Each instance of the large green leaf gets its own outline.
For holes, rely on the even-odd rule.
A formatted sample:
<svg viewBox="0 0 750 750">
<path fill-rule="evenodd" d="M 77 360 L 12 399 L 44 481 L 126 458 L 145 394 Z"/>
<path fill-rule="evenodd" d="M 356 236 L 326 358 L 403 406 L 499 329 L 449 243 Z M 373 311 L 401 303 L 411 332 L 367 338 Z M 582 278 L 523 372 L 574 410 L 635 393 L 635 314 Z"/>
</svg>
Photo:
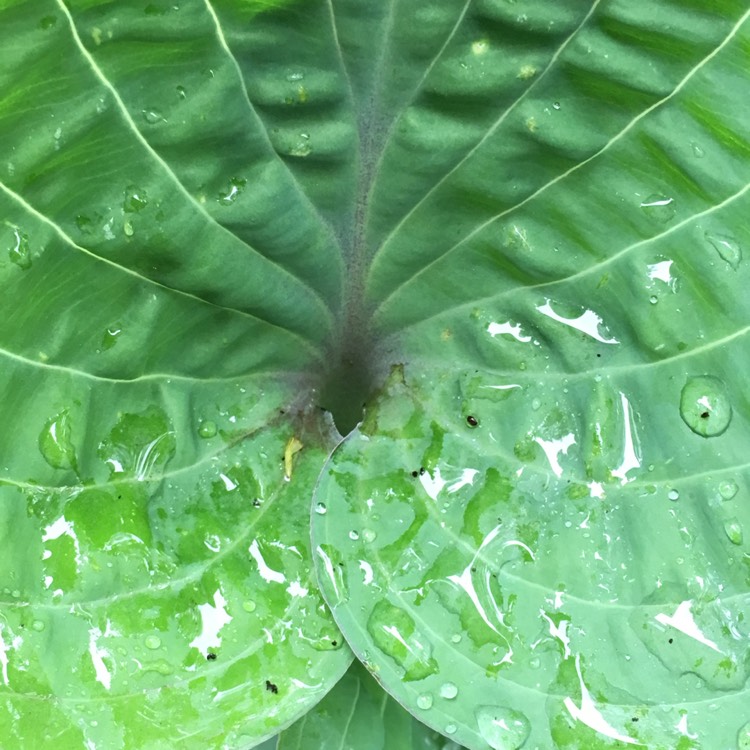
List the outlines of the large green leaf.
<svg viewBox="0 0 750 750">
<path fill-rule="evenodd" d="M 312 559 L 345 638 L 392 695 L 425 723 L 470 748 L 743 747 L 749 742 L 747 702 L 749 566 L 746 542 L 748 410 L 742 374 L 747 368 L 747 213 L 750 34 L 747 1 L 543 0 L 422 0 L 417 3 L 353 0 L 0 0 L 0 277 L 4 294 L 0 338 L 2 510 L 5 515 L 0 612 L 0 716 L 5 748 L 240 748 L 255 744 L 301 716 L 336 683 L 351 659 L 313 581 Z M 342 431 L 353 421 L 371 384 L 379 390 L 362 425 L 326 460 L 336 436 L 319 405 L 335 410 Z M 316 498 L 311 549 L 307 511 L 323 464 Z"/>
<path fill-rule="evenodd" d="M 306 750 L 310 748 L 319 748 L 347 750 L 461 750 L 456 744 L 417 721 L 382 690 L 360 663 L 355 661 L 347 673 L 323 700 L 300 720 L 280 735 L 277 750 Z"/>
</svg>

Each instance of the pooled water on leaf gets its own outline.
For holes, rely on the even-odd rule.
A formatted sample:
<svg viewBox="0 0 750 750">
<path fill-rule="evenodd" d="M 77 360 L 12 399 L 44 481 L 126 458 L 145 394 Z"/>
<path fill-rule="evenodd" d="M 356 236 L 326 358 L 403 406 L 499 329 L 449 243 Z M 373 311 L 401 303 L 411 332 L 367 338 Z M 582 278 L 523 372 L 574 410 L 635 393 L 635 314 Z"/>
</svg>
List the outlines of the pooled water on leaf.
<svg viewBox="0 0 750 750">
<path fill-rule="evenodd" d="M 720 435 L 727 429 L 732 417 L 732 409 L 728 393 L 724 384 L 719 378 L 708 375 L 704 375 L 689 378 L 682 389 L 680 403 L 680 414 L 683 420 L 693 432 L 703 437 L 712 437 Z"/>
<path fill-rule="evenodd" d="M 733 270 L 737 270 L 742 260 L 742 251 L 740 245 L 732 236 L 706 232 L 705 237 L 722 259 L 728 263 Z"/>
<path fill-rule="evenodd" d="M 520 712 L 507 708 L 488 706 L 482 706 L 477 709 L 475 715 L 480 735 L 489 745 L 494 750 L 516 750 L 524 744 L 530 733 L 530 724 L 527 718 Z"/>
<path fill-rule="evenodd" d="M 126 213 L 137 213 L 143 210 L 148 204 L 148 198 L 145 190 L 134 185 L 130 185 L 124 190 L 123 211 Z"/>
<path fill-rule="evenodd" d="M 750 722 L 748 722 L 739 730 L 737 738 L 737 750 L 750 750 Z"/>
<path fill-rule="evenodd" d="M 247 182 L 245 178 L 231 177 L 226 187 L 219 191 L 218 196 L 218 201 L 220 205 L 232 205 L 245 189 Z"/>
<path fill-rule="evenodd" d="M 69 409 L 64 409 L 48 420 L 41 431 L 38 442 L 40 452 L 47 463 L 54 468 L 63 469 L 76 468 L 76 455 L 72 440 L 72 430 Z"/>
<path fill-rule="evenodd" d="M 12 227 L 13 237 L 9 251 L 9 257 L 11 261 L 23 270 L 27 270 L 31 267 L 32 263 L 31 253 L 29 243 L 28 235 L 19 231 L 16 227 Z"/>
<path fill-rule="evenodd" d="M 156 124 L 165 121 L 165 119 L 159 110 L 152 108 L 142 110 L 142 115 L 144 120 L 149 124 Z"/>
<path fill-rule="evenodd" d="M 649 217 L 660 223 L 667 223 L 676 215 L 676 207 L 674 199 L 660 194 L 651 194 L 646 199 L 641 202 L 640 206 Z"/>
<path fill-rule="evenodd" d="M 121 324 L 117 324 L 110 325 L 105 331 L 102 338 L 101 345 L 102 349 L 105 350 L 111 349 L 117 342 L 118 338 L 122 332 Z"/>
</svg>

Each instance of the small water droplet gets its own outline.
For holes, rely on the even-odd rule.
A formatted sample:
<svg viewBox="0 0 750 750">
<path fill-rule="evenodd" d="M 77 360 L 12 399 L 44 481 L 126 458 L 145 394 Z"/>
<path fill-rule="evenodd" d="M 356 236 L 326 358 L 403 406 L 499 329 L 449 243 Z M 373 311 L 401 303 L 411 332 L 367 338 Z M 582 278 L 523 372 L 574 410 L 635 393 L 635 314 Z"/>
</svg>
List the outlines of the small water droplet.
<svg viewBox="0 0 750 750">
<path fill-rule="evenodd" d="M 641 202 L 640 206 L 649 217 L 660 223 L 667 223 L 676 215 L 676 205 L 674 199 L 660 194 L 653 194 L 648 196 L 645 200 Z"/>
<path fill-rule="evenodd" d="M 134 234 L 134 229 L 132 223 L 127 219 L 123 224 L 123 230 L 124 234 L 128 237 L 132 237 Z"/>
<path fill-rule="evenodd" d="M 46 626 L 44 622 L 39 620 L 35 620 L 32 624 L 32 629 L 37 632 L 42 632 L 45 628 Z"/>
<path fill-rule="evenodd" d="M 680 402 L 680 414 L 683 420 L 693 432 L 703 437 L 712 437 L 720 435 L 726 430 L 730 423 L 732 416 L 732 408 L 724 382 L 714 376 L 704 375 L 689 378 L 682 390 Z"/>
<path fill-rule="evenodd" d="M 720 483 L 719 488 L 719 492 L 722 498 L 726 501 L 730 500 L 735 497 L 739 489 L 737 483 L 733 480 L 725 480 Z"/>
<path fill-rule="evenodd" d="M 179 98 L 184 100 L 187 96 L 187 93 L 185 87 L 178 85 L 176 88 L 177 93 Z"/>
<path fill-rule="evenodd" d="M 737 738 L 737 750 L 750 750 L 750 722 L 748 722 L 739 730 Z"/>
<path fill-rule="evenodd" d="M 117 342 L 118 338 L 122 332 L 122 327 L 118 322 L 109 326 L 105 331 L 102 338 L 101 345 L 102 349 L 105 350 L 111 349 Z"/>
<path fill-rule="evenodd" d="M 556 102 L 553 103 L 553 109 L 558 110 L 562 109 L 560 103 L 556 101 Z"/>
<path fill-rule="evenodd" d="M 367 528 L 368 529 L 364 529 L 362 534 L 363 538 L 366 543 L 372 543 L 376 539 L 377 535 L 375 531 L 371 529 Z"/>
<path fill-rule="evenodd" d="M 538 398 L 534 398 L 531 402 L 531 406 L 532 410 L 536 411 L 537 410 L 541 407 L 541 400 Z"/>
<path fill-rule="evenodd" d="M 232 205 L 242 193 L 247 184 L 247 180 L 243 178 L 233 177 L 230 179 L 227 187 L 219 191 L 218 198 L 218 202 L 222 205 Z"/>
<path fill-rule="evenodd" d="M 428 710 L 432 707 L 433 703 L 433 698 L 431 694 L 427 693 L 423 693 L 418 696 L 416 701 L 418 708 L 424 710 Z"/>
<path fill-rule="evenodd" d="M 215 437 L 218 431 L 216 423 L 207 419 L 206 421 L 201 422 L 198 429 L 198 433 L 201 438 L 207 439 Z"/>
<path fill-rule="evenodd" d="M 302 157 L 307 157 L 312 152 L 312 148 L 310 144 L 310 137 L 308 133 L 300 133 L 298 141 L 289 151 L 289 156 Z"/>
<path fill-rule="evenodd" d="M 520 712 L 507 708 L 483 706 L 477 709 L 475 715 L 480 734 L 493 750 L 516 750 L 524 744 L 530 733 L 530 725 L 528 719 Z"/>
<path fill-rule="evenodd" d="M 161 641 L 159 637 L 155 635 L 150 635 L 145 638 L 144 644 L 147 648 L 153 650 L 160 648 L 161 644 Z"/>
<path fill-rule="evenodd" d="M 440 696 L 445 699 L 450 700 L 454 699 L 458 694 L 458 688 L 455 684 L 450 682 L 446 682 L 441 686 L 440 691 Z"/>
<path fill-rule="evenodd" d="M 251 600 L 246 600 L 248 601 L 243 602 L 242 607 L 245 612 L 251 613 L 255 611 L 257 606 L 255 602 Z"/>
<path fill-rule="evenodd" d="M 72 433 L 70 417 L 68 409 L 64 409 L 47 421 L 40 434 L 38 442 L 40 452 L 47 463 L 54 468 L 64 469 L 76 467 L 76 458 L 75 451 L 72 441 Z"/>
<path fill-rule="evenodd" d="M 39 25 L 42 30 L 47 30 L 55 26 L 57 22 L 56 16 L 50 15 L 44 17 L 40 20 Z"/>
<path fill-rule="evenodd" d="M 702 158 L 705 156 L 705 152 L 703 148 L 695 142 L 691 142 L 691 146 L 693 154 L 696 158 Z"/>
<path fill-rule="evenodd" d="M 743 541 L 743 531 L 739 521 L 735 518 L 726 521 L 724 525 L 724 529 L 728 539 L 735 545 L 742 545 Z"/>
<path fill-rule="evenodd" d="M 149 108 L 142 110 L 142 115 L 145 121 L 149 124 L 156 124 L 160 122 L 164 122 L 166 120 L 158 109 Z"/>
<path fill-rule="evenodd" d="M 541 659 L 538 657 L 532 657 L 529 661 L 529 666 L 533 669 L 538 669 L 541 665 Z"/>
<path fill-rule="evenodd" d="M 668 499 L 672 501 L 677 501 L 679 498 L 679 492 L 675 489 L 671 489 L 668 493 Z"/>
<path fill-rule="evenodd" d="M 654 305 L 658 303 L 658 297 L 655 295 L 651 295 L 649 299 L 650 304 Z"/>
<path fill-rule="evenodd" d="M 732 269 L 737 270 L 742 260 L 742 250 L 736 239 L 728 235 L 706 232 L 705 237 L 722 259 L 728 263 Z"/>
<path fill-rule="evenodd" d="M 456 633 L 451 636 L 451 640 L 452 642 L 457 644 L 457 643 L 461 642 L 462 638 L 461 634 Z"/>
<path fill-rule="evenodd" d="M 20 232 L 16 227 L 11 227 L 13 236 L 9 250 L 9 257 L 11 261 L 23 270 L 28 270 L 32 264 L 32 260 L 28 237 L 25 233 Z"/>
<path fill-rule="evenodd" d="M 454 734 L 457 730 L 457 725 L 453 724 L 447 724 L 445 728 L 445 733 L 449 735 L 450 735 Z"/>
<path fill-rule="evenodd" d="M 320 502 L 316 504 L 315 508 L 315 512 L 319 515 L 325 515 L 327 512 L 327 508 L 325 504 L 321 502 Z"/>
<path fill-rule="evenodd" d="M 130 185 L 124 190 L 123 211 L 126 213 L 137 213 L 144 209 L 148 204 L 148 200 L 146 191 L 134 185 Z"/>
<path fill-rule="evenodd" d="M 286 75 L 286 80 L 290 82 L 294 82 L 302 80 L 304 78 L 304 74 L 301 72 L 294 72 Z"/>
<path fill-rule="evenodd" d="M 358 540 L 359 538 L 359 533 L 355 530 L 351 530 L 349 533 L 349 538 L 354 541 Z"/>
</svg>

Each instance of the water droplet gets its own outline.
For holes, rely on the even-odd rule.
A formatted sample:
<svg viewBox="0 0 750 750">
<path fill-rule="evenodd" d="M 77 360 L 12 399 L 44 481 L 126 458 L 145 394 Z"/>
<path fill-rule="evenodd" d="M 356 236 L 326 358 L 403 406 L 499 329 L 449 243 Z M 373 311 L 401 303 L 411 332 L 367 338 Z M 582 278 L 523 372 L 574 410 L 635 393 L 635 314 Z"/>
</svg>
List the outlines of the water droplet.
<svg viewBox="0 0 750 750">
<path fill-rule="evenodd" d="M 289 155 L 297 157 L 307 157 L 312 152 L 312 148 L 310 144 L 310 136 L 306 133 L 299 133 L 299 139 L 295 145 L 289 150 Z"/>
<path fill-rule="evenodd" d="M 148 204 L 148 198 L 145 190 L 141 189 L 134 185 L 129 185 L 124 192 L 123 211 L 126 213 L 137 213 L 144 209 Z"/>
<path fill-rule="evenodd" d="M 120 324 L 117 323 L 109 326 L 105 331 L 102 338 L 101 345 L 102 349 L 107 350 L 112 348 L 117 342 L 118 338 L 122 332 L 122 328 Z"/>
<path fill-rule="evenodd" d="M 363 535 L 362 533 L 363 538 L 366 543 L 372 543 L 376 539 L 377 535 L 375 531 L 368 528 L 363 530 Z"/>
<path fill-rule="evenodd" d="M 553 109 L 558 110 L 562 109 L 560 103 L 556 101 L 556 102 L 553 103 Z"/>
<path fill-rule="evenodd" d="M 445 699 L 450 700 L 454 699 L 458 694 L 458 688 L 455 684 L 450 682 L 446 682 L 441 686 L 440 691 L 440 696 Z"/>
<path fill-rule="evenodd" d="M 165 121 L 165 119 L 159 110 L 150 108 L 142 110 L 142 114 L 145 121 L 149 124 L 156 124 Z"/>
<path fill-rule="evenodd" d="M 457 726 L 454 724 L 447 724 L 445 728 L 445 733 L 449 735 L 450 735 L 454 734 L 457 730 Z"/>
<path fill-rule="evenodd" d="M 537 411 L 541 406 L 541 400 L 538 398 L 533 398 L 531 402 L 531 406 L 532 410 Z"/>
<path fill-rule="evenodd" d="M 457 644 L 458 643 L 462 640 L 462 638 L 461 634 L 456 633 L 451 636 L 451 640 L 452 642 Z"/>
<path fill-rule="evenodd" d="M 39 620 L 35 620 L 32 624 L 32 629 L 37 632 L 41 632 L 46 628 L 45 623 Z"/>
<path fill-rule="evenodd" d="M 679 498 L 679 492 L 675 489 L 671 489 L 668 493 L 668 499 L 672 501 L 677 501 Z"/>
<path fill-rule="evenodd" d="M 423 710 L 428 710 L 432 707 L 433 703 L 433 699 L 432 695 L 428 693 L 418 695 L 416 702 L 418 707 Z"/>
<path fill-rule="evenodd" d="M 748 722 L 740 729 L 737 738 L 737 750 L 750 750 L 750 722 Z"/>
<path fill-rule="evenodd" d="M 327 512 L 327 508 L 325 504 L 321 502 L 320 502 L 316 504 L 315 508 L 315 512 L 319 515 L 325 515 Z"/>
<path fill-rule="evenodd" d="M 658 297 L 655 295 L 651 295 L 649 299 L 650 304 L 654 305 L 658 303 Z"/>
<path fill-rule="evenodd" d="M 641 202 L 640 206 L 649 217 L 660 223 L 667 223 L 676 215 L 676 205 L 674 199 L 660 194 L 653 194 L 648 196 L 645 200 Z"/>
<path fill-rule="evenodd" d="M 719 492 L 722 498 L 727 501 L 735 497 L 739 489 L 737 483 L 733 480 L 726 480 L 721 482 L 719 486 Z"/>
<path fill-rule="evenodd" d="M 701 158 L 705 156 L 705 150 L 695 142 L 692 142 L 691 145 L 693 153 L 696 158 Z"/>
<path fill-rule="evenodd" d="M 516 750 L 524 744 L 530 732 L 530 725 L 528 719 L 521 713 L 512 709 L 487 706 L 477 708 L 475 715 L 480 734 L 493 750 Z"/>
<path fill-rule="evenodd" d="M 38 442 L 40 452 L 47 463 L 54 468 L 65 469 L 76 467 L 76 458 L 75 451 L 72 441 L 72 432 L 69 411 L 65 409 L 47 421 L 40 434 Z"/>
<path fill-rule="evenodd" d="M 354 541 L 358 540 L 359 538 L 359 533 L 355 530 L 351 530 L 349 533 L 349 538 Z"/>
<path fill-rule="evenodd" d="M 32 264 L 31 254 L 28 237 L 25 233 L 21 233 L 17 228 L 12 227 L 13 237 L 9 251 L 9 256 L 10 260 L 23 270 L 29 269 Z"/>
<path fill-rule="evenodd" d="M 218 431 L 216 423 L 207 419 L 206 421 L 201 422 L 198 429 L 198 433 L 201 438 L 207 439 L 215 437 Z"/>
<path fill-rule="evenodd" d="M 44 17 L 40 20 L 39 25 L 42 30 L 47 30 L 55 26 L 57 22 L 56 16 L 50 15 Z"/>
<path fill-rule="evenodd" d="M 178 85 L 176 88 L 177 93 L 180 99 L 186 99 L 187 95 L 187 93 L 185 87 Z"/>
<path fill-rule="evenodd" d="M 743 541 L 743 531 L 739 521 L 735 518 L 725 521 L 724 529 L 728 539 L 735 545 L 742 545 Z"/>
<path fill-rule="evenodd" d="M 305 75 L 301 72 L 294 72 L 286 75 L 286 80 L 290 82 L 294 82 L 302 80 Z"/>
<path fill-rule="evenodd" d="M 159 637 L 155 635 L 150 635 L 145 638 L 144 644 L 147 648 L 153 650 L 160 648 L 161 644 L 161 641 Z"/>
<path fill-rule="evenodd" d="M 732 269 L 737 270 L 742 259 L 742 250 L 736 239 L 728 235 L 706 232 L 705 237 L 722 259 L 728 263 Z"/>
<path fill-rule="evenodd" d="M 690 377 L 681 391 L 680 413 L 683 420 L 693 432 L 703 437 L 712 437 L 720 435 L 727 429 L 732 417 L 732 409 L 726 387 L 720 379 L 707 375 Z"/>
<path fill-rule="evenodd" d="M 134 234 L 134 229 L 132 223 L 128 220 L 126 220 L 123 225 L 123 230 L 124 234 L 128 237 L 132 237 Z"/>
<path fill-rule="evenodd" d="M 248 601 L 243 602 L 242 607 L 245 612 L 251 613 L 255 611 L 257 606 L 255 602 L 251 600 L 246 600 Z"/>
<path fill-rule="evenodd" d="M 219 191 L 218 198 L 218 202 L 222 205 L 232 205 L 243 191 L 247 183 L 246 179 L 235 177 L 230 178 L 230 179 L 227 187 Z"/>
</svg>

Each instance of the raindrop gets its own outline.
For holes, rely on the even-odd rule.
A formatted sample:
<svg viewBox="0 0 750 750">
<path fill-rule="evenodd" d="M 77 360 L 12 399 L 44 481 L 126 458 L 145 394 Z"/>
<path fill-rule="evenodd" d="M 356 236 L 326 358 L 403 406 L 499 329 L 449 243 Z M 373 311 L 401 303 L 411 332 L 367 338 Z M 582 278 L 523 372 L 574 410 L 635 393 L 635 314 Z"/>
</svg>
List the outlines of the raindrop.
<svg viewBox="0 0 750 750">
<path fill-rule="evenodd" d="M 255 611 L 257 606 L 255 602 L 251 600 L 246 600 L 248 601 L 243 602 L 242 607 L 245 612 L 251 613 Z"/>
<path fill-rule="evenodd" d="M 302 80 L 305 75 L 301 72 L 295 72 L 287 75 L 286 80 L 290 82 L 296 82 Z"/>
<path fill-rule="evenodd" d="M 680 413 L 683 420 L 693 432 L 703 437 L 712 437 L 720 435 L 727 429 L 732 417 L 732 409 L 726 387 L 720 379 L 707 375 L 690 377 L 682 389 L 680 403 Z"/>
<path fill-rule="evenodd" d="M 45 623 L 39 620 L 35 620 L 32 624 L 32 629 L 37 632 L 41 632 L 46 628 Z"/>
<path fill-rule="evenodd" d="M 132 223 L 128 220 L 126 220 L 123 225 L 123 229 L 124 233 L 127 237 L 132 237 L 134 234 L 134 229 Z"/>
<path fill-rule="evenodd" d="M 451 641 L 456 644 L 460 642 L 462 638 L 461 634 L 456 633 L 451 636 Z"/>
<path fill-rule="evenodd" d="M 455 684 L 450 682 L 446 682 L 441 686 L 440 691 L 440 696 L 445 699 L 450 700 L 454 699 L 458 694 L 458 688 Z"/>
<path fill-rule="evenodd" d="M 218 429 L 216 423 L 207 419 L 206 421 L 201 422 L 198 429 L 198 433 L 200 437 L 206 439 L 215 437 L 217 433 Z"/>
<path fill-rule="evenodd" d="M 362 535 L 365 542 L 370 543 L 374 542 L 377 536 L 376 532 L 373 530 L 368 528 L 363 530 L 363 534 Z"/>
<path fill-rule="evenodd" d="M 727 537 L 734 545 L 742 545 L 743 541 L 743 531 L 739 521 L 735 518 L 728 520 L 724 525 L 724 529 Z"/>
<path fill-rule="evenodd" d="M 694 141 L 691 145 L 693 153 L 696 158 L 701 158 L 705 156 L 705 150 Z"/>
<path fill-rule="evenodd" d="M 218 202 L 222 205 L 232 205 L 243 191 L 248 181 L 245 178 L 231 177 L 228 186 L 222 190 L 219 191 L 218 198 Z"/>
<path fill-rule="evenodd" d="M 536 411 L 537 410 L 541 407 L 541 400 L 537 398 L 534 398 L 531 402 L 531 406 L 532 410 Z"/>
<path fill-rule="evenodd" d="M 447 724 L 445 728 L 445 733 L 449 735 L 450 735 L 454 734 L 457 730 L 457 726 L 454 724 Z"/>
<path fill-rule="evenodd" d="M 123 211 L 126 213 L 136 213 L 141 211 L 147 206 L 148 202 L 146 191 L 134 185 L 129 185 L 124 192 Z"/>
<path fill-rule="evenodd" d="M 524 744 L 530 733 L 530 725 L 528 719 L 521 713 L 512 709 L 486 706 L 477 708 L 475 715 L 480 734 L 493 750 L 516 750 Z"/>
<path fill-rule="evenodd" d="M 677 501 L 679 498 L 679 492 L 675 489 L 671 489 L 668 493 L 668 499 L 672 501 Z"/>
<path fill-rule="evenodd" d="M 186 99 L 187 95 L 186 89 L 183 86 L 179 85 L 176 88 L 177 93 L 180 99 Z"/>
<path fill-rule="evenodd" d="M 719 492 L 723 500 L 728 501 L 735 497 L 739 489 L 737 483 L 733 480 L 726 480 L 721 482 L 719 486 Z"/>
<path fill-rule="evenodd" d="M 713 247 L 722 259 L 728 263 L 732 269 L 737 270 L 742 259 L 742 251 L 738 242 L 732 236 L 706 232 L 705 236 L 707 240 Z"/>
<path fill-rule="evenodd" d="M 560 103 L 556 101 L 556 102 L 553 103 L 553 109 L 558 110 L 562 109 Z"/>
<path fill-rule="evenodd" d="M 654 305 L 657 304 L 658 300 L 658 297 L 654 295 L 651 295 L 649 299 L 650 304 Z"/>
<path fill-rule="evenodd" d="M 418 696 L 416 701 L 418 708 L 424 710 L 428 710 L 432 707 L 433 703 L 433 699 L 432 695 L 428 693 L 425 693 Z"/>
<path fill-rule="evenodd" d="M 65 409 L 47 421 L 40 434 L 38 442 L 40 452 L 47 463 L 54 468 L 64 469 L 69 468 L 75 468 L 76 458 L 72 440 L 69 410 Z"/>
<path fill-rule="evenodd" d="M 316 504 L 315 508 L 315 512 L 319 515 L 325 515 L 327 512 L 327 508 L 325 504 L 321 502 L 320 502 Z"/>
<path fill-rule="evenodd" d="M 359 538 L 359 533 L 355 530 L 351 530 L 349 533 L 349 538 L 354 541 L 357 541 Z"/>
<path fill-rule="evenodd" d="M 9 250 L 9 256 L 11 261 L 24 271 L 31 267 L 32 263 L 31 253 L 29 245 L 28 236 L 24 233 L 19 232 L 17 228 L 13 227 L 14 240 Z"/>
<path fill-rule="evenodd" d="M 660 194 L 652 194 L 642 201 L 640 206 L 649 217 L 661 223 L 667 223 L 676 215 L 676 207 L 674 199 Z"/>
<path fill-rule="evenodd" d="M 312 151 L 310 143 L 310 137 L 308 133 L 300 133 L 298 142 L 289 150 L 289 155 L 297 157 L 307 157 Z"/>
<path fill-rule="evenodd" d="M 105 331 L 102 338 L 101 345 L 102 349 L 107 350 L 115 346 L 119 337 L 122 332 L 121 324 L 117 324 L 110 325 Z"/>
<path fill-rule="evenodd" d="M 143 109 L 142 113 L 144 120 L 149 124 L 156 124 L 165 121 L 165 119 L 159 110 L 155 109 Z"/>
<path fill-rule="evenodd" d="M 155 635 L 150 635 L 146 637 L 144 642 L 147 648 L 153 650 L 159 649 L 161 645 L 161 641 L 159 637 Z"/>
</svg>

